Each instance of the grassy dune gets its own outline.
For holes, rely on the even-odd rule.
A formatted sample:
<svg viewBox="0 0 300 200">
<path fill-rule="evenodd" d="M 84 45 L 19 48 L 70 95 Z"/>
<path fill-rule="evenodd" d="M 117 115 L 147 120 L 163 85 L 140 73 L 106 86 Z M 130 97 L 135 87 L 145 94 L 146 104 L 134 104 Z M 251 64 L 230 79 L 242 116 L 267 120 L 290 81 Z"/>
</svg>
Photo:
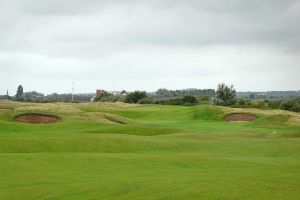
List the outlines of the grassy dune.
<svg viewBox="0 0 300 200">
<path fill-rule="evenodd" d="M 266 199 L 275 200 L 287 199 L 294 200 L 300 198 L 300 115 L 286 111 L 224 108 L 206 105 L 192 106 L 131 105 L 120 103 L 99 103 L 77 104 L 60 103 L 46 104 L 35 104 L 0 101 L 0 199 L 10 200 L 23 199 L 124 199 L 234 199 Z M 54 114 L 63 119 L 57 124 L 30 124 L 11 122 L 14 116 L 26 113 L 37 113 Z M 258 118 L 252 122 L 225 122 L 223 119 L 226 114 L 241 112 L 255 114 Z"/>
</svg>

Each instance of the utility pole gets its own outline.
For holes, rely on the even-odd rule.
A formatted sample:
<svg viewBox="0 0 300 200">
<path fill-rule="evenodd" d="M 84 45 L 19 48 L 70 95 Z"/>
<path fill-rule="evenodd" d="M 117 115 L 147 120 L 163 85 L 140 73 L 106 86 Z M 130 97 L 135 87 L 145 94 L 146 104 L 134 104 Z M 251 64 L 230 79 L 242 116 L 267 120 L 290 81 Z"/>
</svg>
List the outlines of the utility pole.
<svg viewBox="0 0 300 200">
<path fill-rule="evenodd" d="M 74 82 L 72 82 L 72 103 L 74 99 Z"/>
</svg>

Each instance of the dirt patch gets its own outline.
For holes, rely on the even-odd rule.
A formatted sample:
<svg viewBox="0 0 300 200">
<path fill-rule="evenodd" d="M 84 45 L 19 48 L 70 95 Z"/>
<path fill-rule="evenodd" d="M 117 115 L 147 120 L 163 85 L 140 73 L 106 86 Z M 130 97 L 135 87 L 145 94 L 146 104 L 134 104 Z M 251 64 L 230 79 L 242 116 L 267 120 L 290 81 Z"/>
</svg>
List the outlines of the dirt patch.
<svg viewBox="0 0 300 200">
<path fill-rule="evenodd" d="M 44 124 L 55 123 L 59 121 L 60 119 L 59 117 L 51 115 L 45 114 L 21 114 L 23 115 L 19 115 L 14 118 L 13 121 L 18 122 L 27 123 L 40 124 Z"/>
<path fill-rule="evenodd" d="M 242 113 L 236 113 L 234 114 L 230 114 L 226 116 L 225 116 L 224 120 L 227 121 L 252 121 L 256 119 L 256 116 L 254 115 Z"/>
</svg>

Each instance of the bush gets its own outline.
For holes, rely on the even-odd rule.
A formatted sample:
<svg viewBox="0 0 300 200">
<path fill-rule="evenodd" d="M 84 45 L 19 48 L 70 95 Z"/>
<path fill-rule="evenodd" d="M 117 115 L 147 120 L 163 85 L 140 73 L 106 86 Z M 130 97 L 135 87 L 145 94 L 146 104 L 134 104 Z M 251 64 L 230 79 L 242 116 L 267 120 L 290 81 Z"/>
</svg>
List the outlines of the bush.
<svg viewBox="0 0 300 200">
<path fill-rule="evenodd" d="M 228 100 L 224 101 L 224 100 L 218 98 L 214 98 L 212 102 L 214 105 L 226 106 L 230 106 L 236 104 L 237 100 L 235 99 Z"/>
<path fill-rule="evenodd" d="M 235 101 L 236 93 L 236 92 L 232 84 L 230 87 L 222 83 L 223 84 L 219 84 L 216 93 L 216 97 L 213 101 L 214 105 L 220 105 L 227 106 L 235 104 L 236 100 Z"/>
<path fill-rule="evenodd" d="M 117 95 L 113 95 L 112 93 L 104 92 L 103 93 L 99 95 L 96 97 L 95 97 L 94 101 L 103 102 L 116 102 L 118 100 L 119 96 Z"/>
<path fill-rule="evenodd" d="M 268 107 L 268 104 L 263 100 L 254 100 L 256 101 L 251 101 L 251 107 L 258 108 L 264 108 Z"/>
<path fill-rule="evenodd" d="M 200 96 L 199 99 L 200 101 L 204 101 L 208 102 L 212 100 L 211 99 L 209 96 Z"/>
<path fill-rule="evenodd" d="M 182 98 L 169 99 L 155 102 L 156 104 L 169 105 L 194 105 L 198 103 L 198 99 L 197 101 L 196 97 L 192 96 L 185 96 Z"/>
<path fill-rule="evenodd" d="M 181 105 L 182 99 L 183 98 L 176 98 L 174 99 L 170 99 L 158 101 L 154 102 L 157 104 L 168 105 Z"/>
<path fill-rule="evenodd" d="M 152 104 L 153 103 L 153 99 L 151 97 L 148 97 L 141 99 L 136 103 L 143 104 Z"/>
<path fill-rule="evenodd" d="M 283 101 L 280 105 L 280 109 L 285 110 L 297 112 L 300 112 L 300 100 L 298 99 L 299 100 L 294 99 L 291 99 Z"/>
<path fill-rule="evenodd" d="M 242 99 L 237 99 L 235 104 L 233 105 L 231 105 L 231 107 L 246 108 L 266 108 L 268 107 L 268 103 L 266 101 L 262 100 L 248 100 L 247 98 L 247 100 L 240 98 Z"/>
<path fill-rule="evenodd" d="M 16 98 L 15 101 L 24 102 L 24 98 Z"/>
<path fill-rule="evenodd" d="M 280 109 L 281 101 L 266 101 L 268 105 L 269 108 L 276 109 Z"/>
<path fill-rule="evenodd" d="M 220 99 L 216 98 L 214 98 L 212 102 L 214 105 L 224 105 L 224 101 Z"/>
<path fill-rule="evenodd" d="M 181 101 L 181 104 L 184 105 L 192 105 L 198 103 L 198 100 L 193 96 L 184 96 Z"/>
<path fill-rule="evenodd" d="M 235 104 L 243 106 L 247 104 L 246 103 L 245 99 L 241 98 L 239 99 L 237 99 L 237 103 Z"/>
<path fill-rule="evenodd" d="M 124 102 L 129 103 L 138 103 L 139 100 L 143 99 L 148 97 L 147 93 L 144 91 L 135 91 L 130 93 L 126 96 L 126 97 Z"/>
<path fill-rule="evenodd" d="M 125 102 L 126 96 L 122 95 L 117 95 L 117 98 L 115 102 Z"/>
</svg>

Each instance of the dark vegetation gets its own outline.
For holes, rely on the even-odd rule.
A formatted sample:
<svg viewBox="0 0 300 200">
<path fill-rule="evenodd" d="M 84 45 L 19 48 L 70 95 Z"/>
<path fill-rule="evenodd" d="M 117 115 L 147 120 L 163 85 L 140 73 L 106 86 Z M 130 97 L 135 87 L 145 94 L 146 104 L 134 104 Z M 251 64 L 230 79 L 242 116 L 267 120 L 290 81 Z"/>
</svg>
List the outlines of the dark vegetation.
<svg viewBox="0 0 300 200">
<path fill-rule="evenodd" d="M 16 93 L 15 97 L 17 100 L 21 101 L 25 100 L 24 99 L 23 93 L 24 95 L 23 90 L 23 86 L 21 85 L 19 85 L 17 91 L 17 95 Z"/>
<path fill-rule="evenodd" d="M 234 104 L 236 100 L 235 101 L 236 95 L 236 90 L 235 90 L 233 85 L 229 86 L 225 85 L 225 83 L 221 83 L 220 85 L 219 83 L 216 93 L 216 97 L 213 102 L 215 104 L 213 105 L 218 105 L 227 106 L 232 105 Z"/>
<path fill-rule="evenodd" d="M 147 97 L 148 99 L 148 96 L 146 92 L 144 91 L 136 91 L 129 93 L 126 97 L 124 101 L 126 103 L 139 103 L 137 102 L 142 101 L 146 99 Z"/>
<path fill-rule="evenodd" d="M 94 101 L 103 102 L 120 102 L 124 101 L 125 97 L 121 95 L 115 95 L 111 93 L 104 91 L 104 92 L 94 98 Z"/>
<path fill-rule="evenodd" d="M 289 100 L 285 100 L 281 102 L 280 107 L 281 109 L 286 110 L 297 112 L 300 112 L 300 99 L 287 99 Z"/>
<path fill-rule="evenodd" d="M 9 96 L 8 91 L 7 94 L 8 95 L 0 96 L 0 99 L 4 99 L 9 100 L 30 102 L 39 103 L 61 102 L 71 102 L 72 100 L 72 94 L 62 94 L 54 93 L 46 95 L 43 95 L 45 94 L 34 91 L 24 92 L 23 90 L 23 86 L 19 85 L 15 96 Z M 73 95 L 74 101 L 72 102 L 90 102 L 91 100 L 94 96 L 94 94 L 90 93 L 86 94 L 75 94 Z"/>
<path fill-rule="evenodd" d="M 237 96 L 244 99 L 253 99 L 251 100 L 257 99 L 273 101 L 278 101 L 288 99 L 292 99 L 299 98 L 300 96 L 300 91 L 276 91 L 258 92 L 252 92 L 248 91 L 250 92 L 237 92 Z"/>
<path fill-rule="evenodd" d="M 202 89 L 204 90 L 196 89 L 172 90 L 164 89 L 166 88 L 159 89 L 154 93 L 148 93 L 145 91 L 140 91 L 128 92 L 124 91 L 117 93 L 112 93 L 102 90 L 96 97 L 94 93 L 86 94 L 73 94 L 74 102 L 88 102 L 92 101 L 99 102 L 123 102 L 127 103 L 150 104 L 173 105 L 188 105 L 186 106 L 201 104 L 209 104 L 239 108 L 279 109 L 296 112 L 300 112 L 300 92 L 295 91 L 277 92 L 256 93 L 246 92 L 236 92 L 233 85 L 229 86 L 223 83 L 218 85 L 217 90 L 211 89 Z M 47 95 L 35 91 L 25 92 L 22 85 L 19 85 L 15 96 L 10 97 L 7 90 L 7 95 L 0 96 L 0 99 L 41 103 L 56 102 L 72 102 L 72 94 L 59 94 L 55 93 Z M 285 99 L 280 99 L 285 97 Z"/>
<path fill-rule="evenodd" d="M 181 98 L 170 99 L 166 100 L 158 101 L 154 102 L 157 104 L 168 105 L 194 105 L 198 104 L 199 101 L 195 98 L 197 97 L 192 96 L 188 95 L 190 96 L 185 96 Z"/>
<path fill-rule="evenodd" d="M 175 97 L 192 96 L 203 96 L 214 97 L 215 95 L 215 90 L 213 89 L 198 89 L 190 88 L 192 89 L 174 90 L 169 90 L 164 88 L 160 88 L 162 89 L 159 89 L 155 92 L 156 96 L 161 97 Z"/>
</svg>

